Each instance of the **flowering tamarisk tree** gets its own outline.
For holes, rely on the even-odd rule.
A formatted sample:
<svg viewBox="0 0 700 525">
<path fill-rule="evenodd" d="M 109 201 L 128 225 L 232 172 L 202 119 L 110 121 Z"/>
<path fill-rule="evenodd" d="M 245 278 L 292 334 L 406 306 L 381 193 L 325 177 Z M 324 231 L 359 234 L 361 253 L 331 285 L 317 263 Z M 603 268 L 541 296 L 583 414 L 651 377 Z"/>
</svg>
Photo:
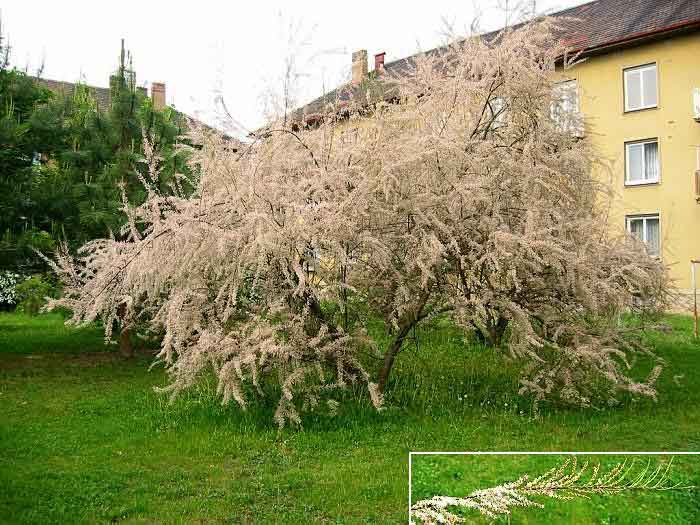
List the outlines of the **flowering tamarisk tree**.
<svg viewBox="0 0 700 525">
<path fill-rule="evenodd" d="M 374 406 L 380 406 L 395 358 L 410 330 L 429 316 L 448 315 L 456 324 L 525 363 L 522 392 L 587 405 L 601 377 L 610 397 L 622 390 L 653 396 L 658 367 L 643 384 L 628 377 L 629 355 L 639 350 L 619 327 L 617 315 L 624 310 L 664 306 L 669 288 L 665 268 L 635 240 L 612 234 L 604 214 L 608 190 L 591 174 L 596 159 L 588 144 L 570 134 L 572 116 L 556 115 L 556 85 L 565 52 L 548 20 L 504 32 L 490 41 L 469 37 L 406 63 L 400 74 L 380 76 L 354 88 L 354 98 L 329 104 L 310 127 L 288 119 L 268 125 L 250 144 L 234 149 L 227 140 L 200 129 L 192 129 L 192 162 L 201 174 L 195 196 L 165 196 L 157 191 L 158 159 L 151 158 L 148 201 L 136 208 L 123 204 L 129 222 L 121 237 L 88 242 L 77 258 L 61 252 L 55 264 L 66 285 L 64 297 L 52 304 L 70 307 L 76 324 L 102 318 L 108 334 L 117 317 L 127 324 L 142 320 L 164 333 L 160 356 L 172 374 L 172 394 L 191 386 L 202 373 L 214 370 L 224 402 L 233 399 L 242 406 L 272 383 L 280 388 L 277 423 L 300 422 L 300 410 L 323 405 L 334 410 L 333 393 L 359 381 L 366 385 Z M 384 319 L 393 339 L 382 355 L 352 314 L 359 307 Z"/>
</svg>

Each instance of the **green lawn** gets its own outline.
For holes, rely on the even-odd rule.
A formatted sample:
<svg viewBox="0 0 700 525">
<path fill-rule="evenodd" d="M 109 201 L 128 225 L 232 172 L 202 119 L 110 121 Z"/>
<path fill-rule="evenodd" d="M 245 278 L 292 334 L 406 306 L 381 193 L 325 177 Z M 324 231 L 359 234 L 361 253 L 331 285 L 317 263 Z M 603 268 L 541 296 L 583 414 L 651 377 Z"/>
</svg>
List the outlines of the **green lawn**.
<svg viewBox="0 0 700 525">
<path fill-rule="evenodd" d="M 303 431 L 286 430 L 279 435 L 272 420 L 274 400 L 243 413 L 235 406 L 222 407 L 214 396 L 215 384 L 206 382 L 171 404 L 151 387 L 167 382 L 161 368 L 148 369 L 152 359 L 145 354 L 132 361 L 121 360 L 112 347 L 104 347 L 99 329 L 67 330 L 59 316 L 52 315 L 31 319 L 15 314 L 0 314 L 0 523 L 322 523 L 327 524 L 406 523 L 407 515 L 409 450 L 700 450 L 700 345 L 692 340 L 690 318 L 669 317 L 673 332 L 649 337 L 669 364 L 661 379 L 659 402 L 643 400 L 606 410 L 544 410 L 536 420 L 527 401 L 516 396 L 517 380 L 512 368 L 492 351 L 466 344 L 458 334 L 447 327 L 422 334 L 418 349 L 412 346 L 400 355 L 388 409 L 377 414 L 363 397 L 350 398 L 335 418 L 307 415 Z M 628 523 L 612 516 L 624 502 L 595 501 L 597 510 L 574 523 Z M 679 506 L 677 523 L 684 523 L 694 507 Z"/>
</svg>

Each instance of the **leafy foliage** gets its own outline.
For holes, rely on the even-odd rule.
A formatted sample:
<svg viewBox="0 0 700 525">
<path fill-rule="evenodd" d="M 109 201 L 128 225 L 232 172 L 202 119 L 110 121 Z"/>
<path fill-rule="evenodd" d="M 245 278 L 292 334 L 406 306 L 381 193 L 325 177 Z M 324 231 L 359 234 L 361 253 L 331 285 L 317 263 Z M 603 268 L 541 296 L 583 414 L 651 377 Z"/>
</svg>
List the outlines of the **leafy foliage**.
<svg viewBox="0 0 700 525">
<path fill-rule="evenodd" d="M 39 274 L 26 279 L 15 286 L 15 294 L 19 310 L 31 316 L 37 315 L 49 296 L 54 297 L 58 295 L 55 288 L 48 278 Z"/>
<path fill-rule="evenodd" d="M 17 243 L 14 235 L 19 228 L 27 229 L 30 204 L 28 196 L 31 190 L 35 153 L 40 150 L 41 138 L 33 124 L 31 117 L 36 108 L 48 101 L 50 97 L 49 91 L 36 85 L 33 80 L 23 72 L 9 67 L 9 47 L 3 44 L 2 28 L 0 23 L 0 236 L 0 267 L 9 267 L 15 270 L 18 265 L 13 263 L 26 259 L 28 253 L 21 243 Z"/>
<path fill-rule="evenodd" d="M 185 117 L 169 107 L 157 111 L 149 99 L 137 88 L 130 62 L 122 51 L 118 69 L 111 79 L 109 108 L 99 108 L 90 88 L 79 82 L 71 93 L 53 93 L 40 86 L 36 79 L 8 66 L 0 69 L 0 219 L 2 266 L 27 271 L 41 271 L 43 263 L 34 251 L 52 252 L 59 241 L 65 241 L 73 248 L 91 239 L 117 232 L 123 224 L 122 191 L 134 205 L 143 202 L 147 193 L 140 179 L 149 171 L 143 162 L 143 129 L 148 133 L 161 157 L 161 190 L 166 192 L 172 183 L 191 191 L 185 154 L 178 146 L 179 138 L 186 128 Z"/>
</svg>

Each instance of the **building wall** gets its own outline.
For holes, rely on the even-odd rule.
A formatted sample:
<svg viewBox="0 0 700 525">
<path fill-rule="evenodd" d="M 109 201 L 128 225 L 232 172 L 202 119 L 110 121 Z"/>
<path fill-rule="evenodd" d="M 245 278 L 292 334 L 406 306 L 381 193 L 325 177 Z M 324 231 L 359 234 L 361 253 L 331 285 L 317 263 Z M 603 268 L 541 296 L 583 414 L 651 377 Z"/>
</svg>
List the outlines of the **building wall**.
<svg viewBox="0 0 700 525">
<path fill-rule="evenodd" d="M 578 81 L 580 107 L 586 122 L 586 134 L 609 165 L 599 169 L 599 176 L 612 183 L 616 195 L 610 207 L 611 222 L 616 228 L 625 229 L 625 215 L 659 213 L 661 248 L 663 260 L 671 266 L 671 272 L 678 288 L 690 289 L 690 259 L 700 259 L 700 205 L 695 200 L 693 175 L 697 167 L 697 148 L 700 144 L 700 124 L 693 120 L 692 89 L 700 86 L 700 33 L 693 33 L 593 57 L 563 73 L 567 77 Z M 659 143 L 660 183 L 638 186 L 625 186 L 625 142 L 657 137 Z M 658 104 L 656 108 L 624 113 L 623 69 L 653 62 L 657 63 Z"/>
</svg>

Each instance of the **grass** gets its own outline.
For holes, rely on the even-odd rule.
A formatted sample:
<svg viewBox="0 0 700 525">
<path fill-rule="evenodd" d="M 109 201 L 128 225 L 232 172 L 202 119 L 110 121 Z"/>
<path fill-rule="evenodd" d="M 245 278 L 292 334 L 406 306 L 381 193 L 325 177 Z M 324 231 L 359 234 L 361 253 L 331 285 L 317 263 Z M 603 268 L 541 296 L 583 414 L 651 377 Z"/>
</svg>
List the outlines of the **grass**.
<svg viewBox="0 0 700 525">
<path fill-rule="evenodd" d="M 660 381 L 659 401 L 631 401 L 607 410 L 545 410 L 535 419 L 526 400 L 518 398 L 515 371 L 492 351 L 466 344 L 456 332 L 446 327 L 421 334 L 419 346 L 410 345 L 399 358 L 387 410 L 377 414 L 362 396 L 349 399 L 334 418 L 311 414 L 304 419 L 304 431 L 286 430 L 279 434 L 272 421 L 273 401 L 253 405 L 248 412 L 218 403 L 213 382 L 205 381 L 171 404 L 151 387 L 168 382 L 161 368 L 148 369 L 152 359 L 146 354 L 127 362 L 118 357 L 113 347 L 105 347 L 98 329 L 65 329 L 59 316 L 49 315 L 31 319 L 17 314 L 1 314 L 0 319 L 0 523 L 97 523 L 386 524 L 407 522 L 408 451 L 427 450 L 572 450 L 587 451 L 700 450 L 700 345 L 692 339 L 691 319 L 675 315 L 666 319 L 674 331 L 650 335 L 650 341 L 669 364 Z M 599 510 L 570 523 L 628 523 L 610 517 L 621 504 L 614 499 L 594 503 Z M 680 508 L 679 521 L 693 509 Z M 488 469 L 483 480 L 493 480 Z M 502 473 L 520 474 L 519 469 Z"/>
</svg>

